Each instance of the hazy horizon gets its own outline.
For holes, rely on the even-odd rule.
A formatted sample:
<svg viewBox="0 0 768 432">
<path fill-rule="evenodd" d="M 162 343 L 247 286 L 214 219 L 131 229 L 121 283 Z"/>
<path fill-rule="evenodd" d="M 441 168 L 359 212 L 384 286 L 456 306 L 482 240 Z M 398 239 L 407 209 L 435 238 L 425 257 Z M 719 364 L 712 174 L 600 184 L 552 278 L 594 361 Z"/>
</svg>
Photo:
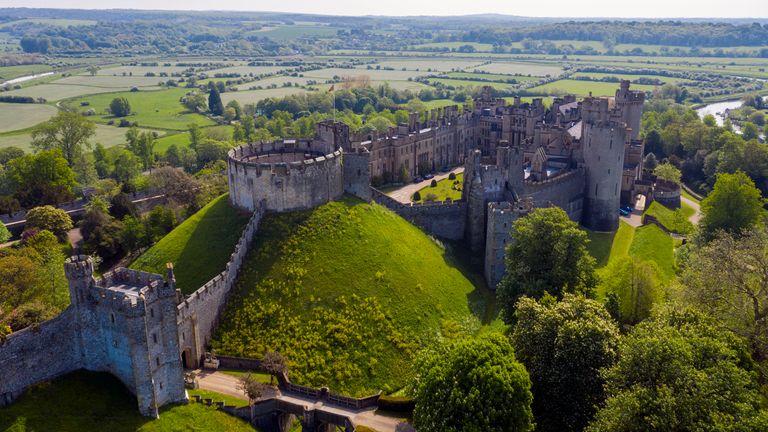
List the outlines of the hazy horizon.
<svg viewBox="0 0 768 432">
<path fill-rule="evenodd" d="M 387 2 L 370 2 L 350 0 L 337 0 L 330 2 L 320 2 L 309 0 L 284 0 L 278 5 L 272 2 L 233 0 L 218 0 L 214 9 L 211 2 L 200 0 L 165 0 L 160 7 L 154 0 L 134 0 L 130 2 L 111 0 L 0 0 L 0 8 L 94 9 L 98 10 L 117 9 L 147 10 L 191 11 L 272 12 L 354 16 L 450 16 L 496 14 L 536 18 L 618 18 L 659 19 L 682 18 L 741 19 L 768 19 L 768 3 L 764 0 L 734 0 L 730 2 L 707 1 L 687 2 L 672 2 L 660 0 L 647 0 L 642 3 L 642 7 L 628 8 L 614 1 L 602 0 L 579 3 L 577 8 L 573 2 L 562 0 L 551 0 L 545 9 L 539 4 L 515 4 L 490 0 L 477 0 L 470 2 L 427 0 L 418 1 L 394 0 Z"/>
</svg>

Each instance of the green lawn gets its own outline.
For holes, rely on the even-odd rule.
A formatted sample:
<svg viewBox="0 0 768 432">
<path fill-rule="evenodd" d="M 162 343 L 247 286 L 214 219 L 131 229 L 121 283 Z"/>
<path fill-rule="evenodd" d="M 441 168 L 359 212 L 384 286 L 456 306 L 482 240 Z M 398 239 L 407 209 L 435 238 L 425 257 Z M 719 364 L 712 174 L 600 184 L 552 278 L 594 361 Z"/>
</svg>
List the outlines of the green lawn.
<svg viewBox="0 0 768 432">
<path fill-rule="evenodd" d="M 519 82 L 529 82 L 541 80 L 539 79 L 541 78 L 518 75 L 493 74 L 487 73 L 488 74 L 479 73 L 457 72 L 452 72 L 445 75 L 447 78 L 462 79 L 492 80 L 493 81 L 504 82 L 508 80 L 513 79 Z"/>
<path fill-rule="evenodd" d="M 136 400 L 115 377 L 110 374 L 78 371 L 55 380 L 49 384 L 41 384 L 28 391 L 10 406 L 0 409 L 0 430 L 12 432 L 33 431 L 54 431 L 71 432 L 94 431 L 127 432 L 131 431 L 150 432 L 194 431 L 256 431 L 247 422 L 201 404 L 171 405 L 161 408 L 160 418 L 155 420 L 143 417 L 138 412 Z"/>
<path fill-rule="evenodd" d="M 493 294 L 481 286 L 483 279 L 465 269 L 451 252 L 452 246 L 441 246 L 420 230 L 384 207 L 347 197 L 308 211 L 268 215 L 263 221 L 212 343 L 217 352 L 224 355 L 258 357 L 271 350 L 281 352 L 288 361 L 292 381 L 315 386 L 329 386 L 332 390 L 360 396 L 382 390 L 389 392 L 402 388 L 409 380 L 413 355 L 426 343 L 439 336 L 458 337 L 475 334 L 483 324 L 496 323 Z"/>
<path fill-rule="evenodd" d="M 132 114 L 125 118 L 131 122 L 138 122 L 141 127 L 176 130 L 186 130 L 191 122 L 203 126 L 214 124 L 211 120 L 199 114 L 191 113 L 180 103 L 179 99 L 187 93 L 188 89 L 174 88 L 165 90 L 148 92 L 123 92 L 92 95 L 73 99 L 67 103 L 82 112 L 92 109 L 96 111 L 97 115 L 90 118 L 97 122 L 104 123 L 111 121 L 117 122 L 121 120 L 109 114 L 107 110 L 111 101 L 117 97 L 125 97 L 130 103 Z M 84 102 L 88 102 L 89 106 L 80 106 Z"/>
<path fill-rule="evenodd" d="M 19 77 L 51 71 L 51 66 L 42 64 L 29 64 L 27 65 L 6 66 L 0 67 L 0 82 L 2 82 Z"/>
<path fill-rule="evenodd" d="M 579 96 L 586 96 L 591 92 L 593 96 L 613 96 L 619 87 L 619 83 L 599 82 L 592 81 L 570 80 L 566 79 L 552 82 L 528 89 L 529 92 L 536 93 L 556 95 L 573 94 Z M 634 90 L 652 91 L 656 86 L 634 84 L 630 87 Z"/>
<path fill-rule="evenodd" d="M 422 202 L 428 194 L 432 194 L 436 195 L 436 201 L 445 201 L 448 197 L 452 200 L 457 200 L 461 199 L 462 194 L 461 190 L 454 189 L 454 187 L 461 189 L 463 182 L 463 172 L 456 175 L 456 180 L 450 180 L 447 178 L 438 181 L 436 187 L 427 186 L 419 190 Z"/>
<path fill-rule="evenodd" d="M 213 402 L 223 402 L 228 405 L 239 407 L 246 406 L 248 405 L 248 399 L 244 396 L 241 398 L 206 390 L 202 389 L 187 389 L 191 401 L 194 395 L 200 396 L 202 398 L 209 398 L 213 400 Z"/>
<path fill-rule="evenodd" d="M 186 294 L 192 293 L 224 269 L 248 219 L 249 215 L 230 206 L 227 200 L 229 195 L 221 195 L 182 223 L 133 262 L 130 267 L 164 275 L 166 262 L 173 262 L 178 287 Z"/>
<path fill-rule="evenodd" d="M 695 210 L 684 203 L 680 209 L 672 210 L 655 201 L 653 201 L 644 214 L 653 216 L 665 227 L 671 231 L 682 234 L 687 234 L 692 232 L 694 228 L 693 224 L 687 219 L 695 213 Z"/>
<path fill-rule="evenodd" d="M 428 80 L 432 85 L 439 83 L 445 86 L 451 86 L 456 88 L 463 87 L 478 87 L 489 86 L 498 90 L 504 90 L 513 88 L 517 85 L 504 82 L 478 81 L 465 80 L 455 79 L 436 78 Z"/>
<path fill-rule="evenodd" d="M 616 232 L 610 233 L 587 231 L 590 241 L 588 248 L 589 252 L 596 258 L 598 268 L 604 267 L 611 262 L 625 256 L 627 256 L 634 237 L 635 231 L 633 227 L 623 221 L 619 223 L 619 228 Z"/>
<path fill-rule="evenodd" d="M 57 108 L 48 105 L 36 104 L 0 103 L 0 133 L 29 128 L 49 119 L 57 113 Z"/>
<path fill-rule="evenodd" d="M 667 281 L 671 280 L 675 274 L 673 239 L 662 230 L 655 225 L 646 225 L 636 229 L 633 241 L 629 250 L 629 254 L 642 260 L 651 261 L 656 263 L 661 273 L 659 275 L 660 279 Z"/>
</svg>

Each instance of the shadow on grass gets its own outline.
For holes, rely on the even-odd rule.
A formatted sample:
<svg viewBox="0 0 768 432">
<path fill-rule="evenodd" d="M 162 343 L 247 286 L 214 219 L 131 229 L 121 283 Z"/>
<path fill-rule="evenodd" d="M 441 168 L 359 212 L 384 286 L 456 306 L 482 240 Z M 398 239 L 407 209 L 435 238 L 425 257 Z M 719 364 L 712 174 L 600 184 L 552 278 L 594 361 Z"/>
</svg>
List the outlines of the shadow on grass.
<svg viewBox="0 0 768 432">
<path fill-rule="evenodd" d="M 467 300 L 471 313 L 484 325 L 488 325 L 498 318 L 499 312 L 496 303 L 496 299 L 495 292 L 488 288 L 483 272 L 483 262 L 482 258 L 474 254 L 473 255 L 464 241 L 443 241 L 446 246 L 443 256 L 444 262 L 450 267 L 456 268 L 466 278 L 471 282 L 475 289 L 471 292 L 467 294 Z"/>
</svg>

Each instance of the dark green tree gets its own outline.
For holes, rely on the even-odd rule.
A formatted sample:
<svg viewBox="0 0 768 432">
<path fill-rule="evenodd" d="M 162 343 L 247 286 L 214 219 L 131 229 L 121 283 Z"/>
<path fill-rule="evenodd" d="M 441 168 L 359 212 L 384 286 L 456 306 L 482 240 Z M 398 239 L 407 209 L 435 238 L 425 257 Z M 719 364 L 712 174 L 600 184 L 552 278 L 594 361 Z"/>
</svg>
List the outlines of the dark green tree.
<svg viewBox="0 0 768 432">
<path fill-rule="evenodd" d="M 223 103 L 221 99 L 220 93 L 216 86 L 212 86 L 209 93 L 208 101 L 208 105 L 210 112 L 214 115 L 219 116 L 223 115 L 224 111 L 224 107 Z"/>
<path fill-rule="evenodd" d="M 44 150 L 59 149 L 69 165 L 73 165 L 77 156 L 82 153 L 83 149 L 91 146 L 89 140 L 95 133 L 95 124 L 76 112 L 61 111 L 51 119 L 34 127 L 31 132 L 32 146 L 36 151 Z"/>
<path fill-rule="evenodd" d="M 597 406 L 604 401 L 603 386 L 604 382 L 599 372 L 601 368 L 609 367 L 615 362 L 618 350 L 619 332 L 616 324 L 601 303 L 566 293 L 562 301 L 556 303 L 552 297 L 544 298 L 538 302 L 526 297 L 520 298 L 515 309 L 515 323 L 512 329 L 511 338 L 517 357 L 526 367 L 531 377 L 533 398 L 533 411 L 538 431 L 581 431 L 591 419 Z"/>
<path fill-rule="evenodd" d="M 124 97 L 118 97 L 113 99 L 110 103 L 110 111 L 113 116 L 118 117 L 125 117 L 131 114 L 131 107 L 129 101 Z"/>
<path fill-rule="evenodd" d="M 514 304 L 520 296 L 525 295 L 535 298 L 541 298 L 546 292 L 559 298 L 565 293 L 591 293 L 597 282 L 595 271 L 595 259 L 588 253 L 587 246 L 589 240 L 586 233 L 560 208 L 552 207 L 535 209 L 530 214 L 515 221 L 511 233 L 512 241 L 507 248 L 505 261 L 507 273 L 497 288 L 497 295 L 505 314 L 506 320 L 511 320 L 514 313 Z"/>
<path fill-rule="evenodd" d="M 413 381 L 411 391 L 416 401 L 413 420 L 417 430 L 425 432 L 477 431 L 533 431 L 531 406 L 532 398 L 530 390 L 531 382 L 525 367 L 516 361 L 514 352 L 508 340 L 500 334 L 489 334 L 478 338 L 449 343 L 421 353 L 416 360 L 416 377 Z"/>
</svg>

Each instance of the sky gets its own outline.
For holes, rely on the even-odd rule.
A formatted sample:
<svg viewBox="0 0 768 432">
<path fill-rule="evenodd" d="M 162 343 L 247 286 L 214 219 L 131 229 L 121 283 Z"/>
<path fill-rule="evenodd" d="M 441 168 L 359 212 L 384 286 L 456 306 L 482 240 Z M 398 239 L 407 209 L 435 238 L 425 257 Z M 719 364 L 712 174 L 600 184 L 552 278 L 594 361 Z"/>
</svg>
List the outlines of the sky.
<svg viewBox="0 0 768 432">
<path fill-rule="evenodd" d="M 695 18 L 706 17 L 731 18 L 768 17 L 768 0 L 637 0 L 633 1 L 611 0 L 546 0 L 542 1 L 518 0 L 294 0 L 140 0 L 0 0 L 0 7 L 111 9 L 119 8 L 127 9 L 205 10 L 270 11 L 339 15 L 457 15 L 491 13 L 538 17 L 584 17 L 661 18 L 682 17 Z"/>
</svg>

